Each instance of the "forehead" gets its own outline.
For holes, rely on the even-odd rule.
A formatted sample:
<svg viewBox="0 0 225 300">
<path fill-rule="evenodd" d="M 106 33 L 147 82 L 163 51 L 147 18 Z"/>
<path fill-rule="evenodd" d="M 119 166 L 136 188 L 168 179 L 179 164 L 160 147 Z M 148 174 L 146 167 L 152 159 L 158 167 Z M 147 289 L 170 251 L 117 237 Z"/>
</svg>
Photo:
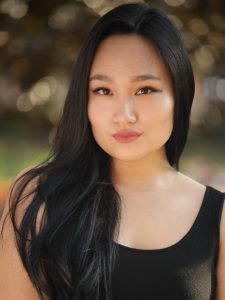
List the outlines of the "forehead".
<svg viewBox="0 0 225 300">
<path fill-rule="evenodd" d="M 151 41 L 139 35 L 133 34 L 117 34 L 108 37 L 100 43 L 95 54 L 92 65 L 91 70 L 92 76 L 96 70 L 96 72 L 100 71 L 104 72 L 121 74 L 126 73 L 141 73 L 150 71 L 161 77 L 165 77 L 169 76 L 167 68 L 158 50 Z"/>
</svg>

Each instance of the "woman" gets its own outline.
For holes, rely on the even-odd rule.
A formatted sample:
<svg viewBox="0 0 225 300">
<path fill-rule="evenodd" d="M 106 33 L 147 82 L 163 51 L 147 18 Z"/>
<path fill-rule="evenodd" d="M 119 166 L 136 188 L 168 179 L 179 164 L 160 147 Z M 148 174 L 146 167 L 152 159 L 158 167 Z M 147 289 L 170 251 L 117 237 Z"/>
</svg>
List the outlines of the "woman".
<svg viewBox="0 0 225 300">
<path fill-rule="evenodd" d="M 55 300 L 84 299 L 145 300 L 186 299 L 190 300 L 209 299 L 223 300 L 225 296 L 225 229 L 224 194 L 210 186 L 206 186 L 179 172 L 179 160 L 187 139 L 190 112 L 194 94 L 194 80 L 191 65 L 178 31 L 164 13 L 143 3 L 132 3 L 121 5 L 102 16 L 92 29 L 79 53 L 74 73 L 58 128 L 51 154 L 45 162 L 20 173 L 12 189 L 4 210 L 3 219 L 10 212 L 2 228 L 1 267 L 1 299 L 50 299 Z"/>
</svg>

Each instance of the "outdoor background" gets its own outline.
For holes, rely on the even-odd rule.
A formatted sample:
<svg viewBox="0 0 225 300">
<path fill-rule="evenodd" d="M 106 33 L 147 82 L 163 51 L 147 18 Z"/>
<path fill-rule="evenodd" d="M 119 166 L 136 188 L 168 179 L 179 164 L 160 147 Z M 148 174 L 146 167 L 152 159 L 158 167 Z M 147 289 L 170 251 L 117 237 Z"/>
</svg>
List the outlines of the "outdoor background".
<svg viewBox="0 0 225 300">
<path fill-rule="evenodd" d="M 55 0 L 25 1 L 8 0 L 0 2 L 0 211 L 3 206 L 9 186 L 19 171 L 28 166 L 39 163 L 46 158 L 54 135 L 59 114 L 62 109 L 70 81 L 73 67 L 78 52 L 86 35 L 98 18 L 109 10 L 120 4 L 133 1 L 101 0 L 73 0 L 61 1 Z M 147 1 L 167 12 L 180 31 L 193 64 L 196 82 L 196 91 L 191 116 L 191 124 L 187 144 L 180 161 L 180 171 L 203 183 L 225 191 L 225 0 L 160 0 L 158 1 Z"/>
</svg>

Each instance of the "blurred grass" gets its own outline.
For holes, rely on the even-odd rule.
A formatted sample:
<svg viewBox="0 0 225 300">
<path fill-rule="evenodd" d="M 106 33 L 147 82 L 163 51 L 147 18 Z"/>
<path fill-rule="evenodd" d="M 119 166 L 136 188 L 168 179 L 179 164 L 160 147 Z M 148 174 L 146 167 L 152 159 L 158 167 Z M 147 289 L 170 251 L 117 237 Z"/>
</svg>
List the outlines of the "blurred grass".
<svg viewBox="0 0 225 300">
<path fill-rule="evenodd" d="M 49 151 L 49 146 L 40 142 L 29 141 L 29 142 L 21 140 L 17 140 L 15 141 L 4 141 L 4 143 L 1 143 L 0 152 L 0 176 L 1 182 L 8 179 L 13 179 L 19 171 L 20 172 L 24 168 L 30 165 L 41 163 L 47 156 Z"/>
<path fill-rule="evenodd" d="M 1 139 L 0 142 L 1 147 L 0 148 L 0 217 L 1 219 L 2 210 L 5 201 L 11 184 L 14 180 L 17 174 L 23 169 L 29 166 L 41 163 L 42 161 L 46 159 L 49 152 L 49 148 L 48 144 L 41 141 L 26 139 L 15 138 L 11 139 Z"/>
<path fill-rule="evenodd" d="M 206 140 L 195 141 L 187 143 L 187 144 L 184 151 L 182 155 L 184 161 L 186 157 L 199 157 L 199 156 L 206 159 L 207 161 L 216 163 L 225 169 L 225 146 L 221 144 L 221 142 L 212 141 L 210 138 L 210 140 L 204 139 Z"/>
</svg>

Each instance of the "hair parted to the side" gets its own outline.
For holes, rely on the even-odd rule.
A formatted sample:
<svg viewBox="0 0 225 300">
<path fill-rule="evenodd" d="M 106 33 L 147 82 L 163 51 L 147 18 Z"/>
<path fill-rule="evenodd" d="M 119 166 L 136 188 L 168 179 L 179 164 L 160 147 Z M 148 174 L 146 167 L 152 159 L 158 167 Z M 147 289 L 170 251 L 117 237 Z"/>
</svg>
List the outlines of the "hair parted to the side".
<svg viewBox="0 0 225 300">
<path fill-rule="evenodd" d="M 24 174 L 21 190 L 11 202 L 10 216 L 14 227 L 18 249 L 23 263 L 42 300 L 45 293 L 53 300 L 89 299 L 111 299 L 111 278 L 117 255 L 117 245 L 111 241 L 117 237 L 117 231 L 120 220 L 120 198 L 110 179 L 110 158 L 96 143 L 92 134 L 87 112 L 89 74 L 96 50 L 102 40 L 113 34 L 138 34 L 152 42 L 158 49 L 170 72 L 173 84 L 175 98 L 173 131 L 169 139 L 165 144 L 167 157 L 170 165 L 179 170 L 179 160 L 187 139 L 190 113 L 194 94 L 194 79 L 191 64 L 179 33 L 166 14 L 146 3 L 129 3 L 118 6 L 105 14 L 97 21 L 85 40 L 77 58 L 72 79 L 49 157 L 41 164 Z M 22 199 L 21 194 L 26 185 L 35 177 L 39 178 L 32 202 L 28 206 L 19 227 L 16 223 L 17 206 Z M 35 230 L 37 214 L 44 204 L 43 221 L 39 231 Z"/>
</svg>

